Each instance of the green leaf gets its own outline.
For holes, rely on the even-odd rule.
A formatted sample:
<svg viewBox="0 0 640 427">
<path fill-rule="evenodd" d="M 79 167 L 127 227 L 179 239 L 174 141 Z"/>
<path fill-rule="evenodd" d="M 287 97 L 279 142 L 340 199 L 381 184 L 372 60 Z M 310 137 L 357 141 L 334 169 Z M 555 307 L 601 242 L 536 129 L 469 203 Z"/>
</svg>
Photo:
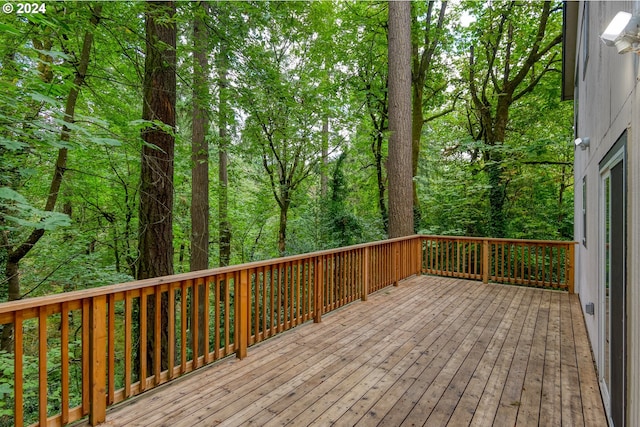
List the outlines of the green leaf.
<svg viewBox="0 0 640 427">
<path fill-rule="evenodd" d="M 43 102 L 51 105 L 56 107 L 60 105 L 59 101 L 55 99 L 42 94 L 35 92 L 33 92 L 28 94 L 30 98 L 37 102 Z"/>
<path fill-rule="evenodd" d="M 6 221 L 20 226 L 51 231 L 61 227 L 65 227 L 71 225 L 71 220 L 65 213 L 42 211 L 30 205 L 24 196 L 12 189 L 7 187 L 0 187 L 0 206 L 4 206 L 14 214 L 0 212 L 0 217 L 4 218 Z"/>
<path fill-rule="evenodd" d="M 0 383 L 0 395 L 8 394 L 12 394 L 13 392 L 13 388 L 10 384 L 4 383 Z"/>
<path fill-rule="evenodd" d="M 52 212 L 36 211 L 42 214 L 44 214 L 39 221 L 30 220 L 17 217 L 12 215 L 0 214 L 6 221 L 12 222 L 20 226 L 51 231 L 61 227 L 66 227 L 71 225 L 71 220 L 67 215 L 56 212 Z"/>
<path fill-rule="evenodd" d="M 122 145 L 121 141 L 116 139 L 103 137 L 90 137 L 89 140 L 91 142 L 101 146 L 105 146 L 118 147 Z"/>
<path fill-rule="evenodd" d="M 14 27 L 3 23 L 0 23 L 0 32 L 4 34 L 9 34 L 17 36 L 21 36 L 21 32 Z"/>
<path fill-rule="evenodd" d="M 24 148 L 28 145 L 24 143 L 19 141 L 7 139 L 6 138 L 0 137 L 0 146 L 3 147 L 8 150 L 12 151 L 16 151 Z"/>
<path fill-rule="evenodd" d="M 11 200 L 9 201 L 17 202 L 23 204 L 28 205 L 28 203 L 26 199 L 19 193 L 12 189 L 8 187 L 0 187 L 0 199 Z"/>
<path fill-rule="evenodd" d="M 63 52 L 57 51 L 45 50 L 33 49 L 37 52 L 43 55 L 48 56 L 55 60 L 56 59 L 70 60 L 71 58 L 69 55 Z"/>
</svg>

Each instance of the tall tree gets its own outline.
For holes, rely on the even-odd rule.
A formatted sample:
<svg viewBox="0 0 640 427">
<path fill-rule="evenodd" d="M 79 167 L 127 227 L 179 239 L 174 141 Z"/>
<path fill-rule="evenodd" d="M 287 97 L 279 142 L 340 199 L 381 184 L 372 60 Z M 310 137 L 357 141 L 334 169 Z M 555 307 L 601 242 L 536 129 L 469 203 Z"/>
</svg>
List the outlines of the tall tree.
<svg viewBox="0 0 640 427">
<path fill-rule="evenodd" d="M 321 153 L 321 131 L 317 128 L 325 114 L 318 108 L 322 106 L 322 95 L 319 89 L 323 81 L 323 75 L 318 76 L 315 71 L 322 68 L 322 63 L 312 54 L 317 38 L 309 24 L 314 8 L 300 3 L 280 3 L 269 4 L 265 31 L 257 31 L 246 44 L 245 53 L 252 55 L 243 77 L 243 100 L 250 115 L 247 120 L 245 132 L 255 148 L 254 153 L 259 153 L 266 177 L 278 208 L 278 252 L 282 257 L 286 252 L 287 231 L 290 208 L 302 184 L 316 169 Z"/>
<path fill-rule="evenodd" d="M 208 38 L 208 32 L 205 19 L 208 13 L 208 4 L 204 2 L 199 2 L 194 12 L 193 35 L 193 89 L 192 100 L 193 104 L 192 121 L 192 182 L 191 213 L 191 248 L 190 267 L 191 271 L 207 269 L 209 265 L 209 152 L 206 136 L 209 125 L 208 114 L 209 91 L 208 82 L 209 67 L 206 49 Z"/>
<path fill-rule="evenodd" d="M 389 79 L 389 154 L 387 167 L 389 180 L 389 238 L 398 237 L 412 234 L 414 230 L 413 221 L 412 175 L 410 166 L 412 161 L 411 130 L 411 3 L 402 1 L 389 1 L 388 33 Z"/>
<path fill-rule="evenodd" d="M 371 178 L 375 194 L 374 198 L 384 235 L 388 234 L 387 186 L 388 182 L 385 167 L 387 157 L 388 121 L 388 69 L 387 65 L 388 41 L 388 19 L 386 3 L 356 2 L 348 5 L 343 15 L 344 21 L 354 23 L 354 28 L 344 27 L 344 42 L 347 50 L 345 55 L 353 65 L 357 77 L 346 81 L 354 83 L 352 89 L 355 93 L 357 102 L 361 107 L 357 114 L 364 119 L 358 121 L 360 131 L 367 135 L 367 152 L 372 158 L 371 168 L 374 172 Z"/>
<path fill-rule="evenodd" d="M 141 162 L 141 181 L 139 223 L 139 266 L 137 272 L 138 279 L 142 279 L 173 274 L 173 193 L 174 155 L 176 115 L 176 24 L 173 19 L 175 12 L 175 3 L 171 1 L 148 1 L 146 13 L 146 44 L 143 109 L 143 119 L 152 123 L 142 131 L 143 144 Z"/>
<path fill-rule="evenodd" d="M 472 45 L 470 50 L 467 76 L 472 110 L 478 125 L 470 128 L 473 137 L 484 142 L 483 155 L 489 187 L 490 223 L 490 234 L 494 237 L 505 237 L 507 230 L 507 220 L 505 210 L 508 180 L 504 170 L 506 157 L 503 147 L 507 137 L 511 106 L 531 92 L 547 73 L 554 70 L 560 59 L 561 28 L 557 25 L 550 29 L 550 20 L 561 13 L 561 6 L 554 7 L 550 1 L 528 3 L 512 1 L 494 4 L 489 7 L 479 4 L 479 19 L 474 29 L 478 37 L 478 46 Z"/>
<path fill-rule="evenodd" d="M 207 2 L 200 1 L 195 6 L 193 24 L 193 86 L 192 101 L 193 105 L 192 116 L 192 193 L 190 215 L 191 213 L 191 245 L 190 270 L 194 271 L 207 269 L 209 265 L 209 152 L 206 136 L 209 125 L 208 113 L 209 93 L 209 66 L 207 56 L 207 44 L 209 37 L 207 25 L 205 19 L 209 13 L 209 6 Z M 197 287 L 198 297 L 198 342 L 199 356 L 204 354 L 205 342 L 205 321 L 206 299 L 205 285 L 200 283 Z"/>
<path fill-rule="evenodd" d="M 93 32 L 101 17 L 101 6 L 97 5 L 91 9 L 91 28 L 85 32 L 79 56 L 72 56 L 71 64 L 75 69 L 73 76 L 73 83 L 68 93 L 64 109 L 63 123 L 60 133 L 60 139 L 63 143 L 57 154 L 57 158 L 44 209 L 46 213 L 53 212 L 56 206 L 67 167 L 68 149 L 66 145 L 71 139 L 71 127 L 75 119 L 75 112 L 81 88 L 85 83 L 94 36 Z M 5 275 L 8 285 L 8 301 L 21 299 L 20 280 L 20 263 L 44 235 L 47 227 L 37 226 L 24 241 L 8 249 L 6 256 Z M 0 349 L 9 350 L 12 330 L 9 324 L 4 326 L 0 343 Z M 40 70 L 43 80 L 50 81 L 53 77 L 52 72 L 46 67 Z M 4 244 L 10 243 L 6 240 Z"/>
<path fill-rule="evenodd" d="M 228 170 L 228 152 L 230 144 L 230 139 L 228 131 L 230 116 L 229 84 L 228 79 L 229 60 L 228 59 L 229 51 L 228 43 L 222 38 L 219 44 L 219 50 L 217 58 L 219 99 L 218 112 L 219 141 L 218 150 L 218 163 L 219 185 L 218 192 L 219 238 L 219 254 L 220 266 L 225 266 L 229 265 L 231 256 L 231 242 L 232 236 L 228 205 L 228 189 L 229 185 Z"/>
<path fill-rule="evenodd" d="M 177 31 L 174 19 L 176 9 L 174 1 L 148 1 L 145 15 L 146 44 L 143 109 L 143 119 L 152 123 L 141 132 L 144 143 L 142 150 L 139 222 L 139 246 L 138 279 L 143 279 L 173 274 L 173 193 L 174 155 L 176 115 L 176 43 Z M 155 366 L 153 351 L 156 342 L 161 344 L 161 364 L 164 369 L 167 364 L 168 336 L 168 293 L 162 293 L 161 307 L 155 307 L 155 298 L 151 294 L 148 298 L 147 321 L 150 326 L 154 323 L 156 310 L 161 310 L 162 336 L 157 339 L 154 335 L 154 328 L 147 328 L 147 366 L 151 372 L 159 372 L 160 367 Z"/>
</svg>

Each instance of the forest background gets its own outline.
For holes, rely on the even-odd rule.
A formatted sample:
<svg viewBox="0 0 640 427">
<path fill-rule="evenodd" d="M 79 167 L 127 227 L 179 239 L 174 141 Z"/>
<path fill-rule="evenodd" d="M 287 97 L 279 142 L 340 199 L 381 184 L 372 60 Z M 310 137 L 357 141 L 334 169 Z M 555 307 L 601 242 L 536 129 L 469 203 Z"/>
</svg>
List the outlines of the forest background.
<svg viewBox="0 0 640 427">
<path fill-rule="evenodd" d="M 0 301 L 61 292 L 128 281 L 140 276 L 140 212 L 148 203 L 142 195 L 144 150 L 166 154 L 173 163 L 171 245 L 174 272 L 238 263 L 383 239 L 388 236 L 388 97 L 387 2 L 177 2 L 174 13 L 157 17 L 158 26 L 176 26 L 176 48 L 156 42 L 160 60 L 175 54 L 175 126 L 143 117 L 148 30 L 145 25 L 146 2 L 62 2 L 47 2 L 35 13 L 4 13 L 0 18 L 0 211 Z M 412 2 L 412 163 L 414 228 L 418 233 L 544 239 L 571 239 L 573 232 L 573 184 L 572 103 L 561 102 L 562 2 Z M 142 138 L 152 128 L 175 136 L 174 152 L 168 152 Z"/>
</svg>

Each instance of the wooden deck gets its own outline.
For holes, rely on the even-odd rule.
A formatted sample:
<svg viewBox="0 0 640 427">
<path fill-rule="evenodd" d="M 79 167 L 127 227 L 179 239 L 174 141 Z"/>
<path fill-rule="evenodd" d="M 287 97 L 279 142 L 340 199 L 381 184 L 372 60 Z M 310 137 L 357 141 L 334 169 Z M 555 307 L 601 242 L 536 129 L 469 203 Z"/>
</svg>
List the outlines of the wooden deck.
<svg viewBox="0 0 640 427">
<path fill-rule="evenodd" d="M 246 360 L 229 358 L 127 401 L 107 411 L 106 426 L 280 426 L 329 426 L 410 426 L 417 425 L 440 426 L 607 426 L 578 297 L 565 293 L 447 278 L 421 276 L 408 279 L 370 296 L 367 302 L 358 302 L 324 316 L 321 324 L 309 323 L 250 348 Z"/>
</svg>

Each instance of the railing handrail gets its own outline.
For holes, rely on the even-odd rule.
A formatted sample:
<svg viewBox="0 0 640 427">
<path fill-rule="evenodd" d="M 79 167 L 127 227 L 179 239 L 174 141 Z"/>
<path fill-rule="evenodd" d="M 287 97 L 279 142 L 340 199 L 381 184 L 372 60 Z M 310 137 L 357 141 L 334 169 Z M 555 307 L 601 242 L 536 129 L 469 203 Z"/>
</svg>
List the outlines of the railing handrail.
<svg viewBox="0 0 640 427">
<path fill-rule="evenodd" d="M 207 270 L 201 270 L 127 282 L 93 288 L 67 292 L 0 303 L 0 314 L 8 313 L 13 311 L 36 308 L 47 305 L 108 295 L 122 292 L 133 291 L 154 286 L 204 278 L 243 270 L 247 270 L 306 259 L 347 252 L 363 248 L 376 246 L 382 243 L 391 243 L 415 239 L 421 235 L 413 235 L 397 238 L 330 249 L 295 255 L 290 255 L 278 258 L 271 258 L 267 260 L 249 262 L 222 267 L 211 268 Z"/>
<path fill-rule="evenodd" d="M 0 315 L 13 311 L 53 304 L 135 290 L 160 285 L 196 279 L 239 271 L 258 268 L 266 266 L 335 254 L 351 251 L 356 249 L 375 246 L 384 243 L 389 243 L 409 240 L 417 238 L 423 238 L 443 240 L 456 240 L 479 241 L 502 242 L 506 243 L 517 242 L 558 246 L 579 243 L 574 241 L 559 241 L 524 239 L 495 238 L 459 236 L 425 235 L 420 234 L 373 242 L 282 257 L 209 269 L 183 273 L 104 286 L 89 289 L 73 291 L 0 303 Z"/>
<path fill-rule="evenodd" d="M 376 246 L 382 244 L 411 240 L 420 237 L 420 234 L 396 238 L 307 253 L 287 256 L 209 269 L 133 281 L 87 289 L 65 292 L 57 294 L 35 297 L 0 303 L 0 314 L 26 309 L 34 309 L 41 306 L 90 298 L 123 292 L 137 290 L 149 287 L 231 273 L 243 270 L 256 269 L 262 267 L 329 255 L 342 253 L 368 247 Z"/>
<path fill-rule="evenodd" d="M 420 234 L 419 237 L 432 239 L 451 240 L 458 240 L 481 241 L 486 240 L 494 242 L 518 242 L 536 244 L 543 244 L 556 246 L 570 244 L 577 244 L 580 243 L 572 240 L 544 240 L 528 239 L 506 238 L 479 237 L 467 236 L 443 235 L 430 235 Z"/>
</svg>

